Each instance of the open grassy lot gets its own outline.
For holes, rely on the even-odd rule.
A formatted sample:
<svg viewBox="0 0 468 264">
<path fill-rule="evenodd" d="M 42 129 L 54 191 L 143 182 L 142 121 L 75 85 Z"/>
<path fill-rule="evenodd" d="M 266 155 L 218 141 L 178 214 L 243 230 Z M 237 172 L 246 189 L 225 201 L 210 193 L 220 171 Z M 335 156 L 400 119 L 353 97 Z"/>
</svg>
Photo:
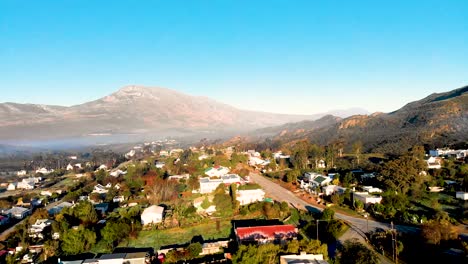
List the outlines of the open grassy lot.
<svg viewBox="0 0 468 264">
<path fill-rule="evenodd" d="M 120 246 L 139 247 L 154 247 L 156 250 L 165 245 L 175 245 L 189 243 L 194 236 L 202 236 L 204 240 L 220 239 L 229 237 L 231 232 L 232 226 L 230 220 L 220 220 L 220 228 L 218 232 L 215 220 L 210 220 L 194 226 L 181 228 L 174 228 L 162 230 L 155 230 L 141 231 L 136 239 L 131 239 L 122 243 Z"/>
</svg>

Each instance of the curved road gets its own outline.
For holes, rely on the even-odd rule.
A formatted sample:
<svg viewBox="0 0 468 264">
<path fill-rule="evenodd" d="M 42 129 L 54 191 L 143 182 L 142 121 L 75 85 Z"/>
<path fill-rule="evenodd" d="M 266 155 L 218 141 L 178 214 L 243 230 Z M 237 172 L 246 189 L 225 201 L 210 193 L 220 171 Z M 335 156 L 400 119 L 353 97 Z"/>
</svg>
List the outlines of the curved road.
<svg viewBox="0 0 468 264">
<path fill-rule="evenodd" d="M 250 174 L 251 179 L 258 184 L 264 189 L 266 193 L 276 200 L 280 201 L 284 201 L 312 212 L 322 211 L 323 209 L 319 207 L 312 205 L 301 199 L 288 190 L 281 186 L 267 179 L 260 175 L 256 174 Z M 364 237 L 368 227 L 370 231 L 377 229 L 382 229 L 387 230 L 391 228 L 390 224 L 369 220 L 364 219 L 346 215 L 339 213 L 335 213 L 336 218 L 346 221 L 356 233 L 363 237 Z M 415 227 L 409 226 L 399 225 L 395 225 L 395 229 L 403 233 L 416 233 L 420 231 L 420 229 Z"/>
</svg>

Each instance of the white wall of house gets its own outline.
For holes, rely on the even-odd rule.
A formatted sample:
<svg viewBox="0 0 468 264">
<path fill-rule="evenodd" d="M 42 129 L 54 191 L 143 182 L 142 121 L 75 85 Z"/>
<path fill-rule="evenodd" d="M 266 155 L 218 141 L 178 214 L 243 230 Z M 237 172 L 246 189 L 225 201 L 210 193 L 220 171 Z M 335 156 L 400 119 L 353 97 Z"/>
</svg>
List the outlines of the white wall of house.
<svg viewBox="0 0 468 264">
<path fill-rule="evenodd" d="M 456 198 L 464 200 L 468 200 L 468 192 L 456 192 Z"/>
<path fill-rule="evenodd" d="M 236 200 L 238 200 L 240 204 L 240 205 L 244 205 L 252 203 L 259 201 L 263 201 L 265 197 L 265 192 L 261 189 L 255 189 L 253 190 L 238 190 Z"/>
</svg>

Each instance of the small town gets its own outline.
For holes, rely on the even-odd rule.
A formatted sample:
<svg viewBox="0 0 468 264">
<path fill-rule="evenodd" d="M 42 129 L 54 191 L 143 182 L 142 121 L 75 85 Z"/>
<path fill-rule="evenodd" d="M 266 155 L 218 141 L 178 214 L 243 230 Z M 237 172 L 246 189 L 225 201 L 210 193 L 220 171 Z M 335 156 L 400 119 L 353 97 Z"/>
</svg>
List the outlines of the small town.
<svg viewBox="0 0 468 264">
<path fill-rule="evenodd" d="M 414 264 L 468 264 L 468 1 L 395 0 L 389 1 L 180 0 L 40 1 L 0 0 L 0 264 Z"/>
<path fill-rule="evenodd" d="M 303 141 L 278 149 L 248 149 L 248 145 L 227 146 L 207 145 L 178 148 L 176 142 L 159 141 L 135 146 L 125 154 L 101 153 L 49 157 L 33 160 L 26 168 L 11 173 L 9 180 L 1 183 L 1 221 L 2 239 L 0 257 L 7 263 L 128 263 L 292 263 L 303 261 L 310 263 L 357 263 L 358 258 L 379 260 L 383 263 L 413 261 L 417 251 L 430 249 L 447 259 L 462 259 L 467 248 L 468 168 L 468 149 L 443 149 L 427 150 L 417 145 L 401 156 L 390 159 L 360 152 L 361 142 L 356 142 L 349 154 L 337 145 L 322 147 Z M 413 241 L 426 241 L 418 247 Z"/>
</svg>

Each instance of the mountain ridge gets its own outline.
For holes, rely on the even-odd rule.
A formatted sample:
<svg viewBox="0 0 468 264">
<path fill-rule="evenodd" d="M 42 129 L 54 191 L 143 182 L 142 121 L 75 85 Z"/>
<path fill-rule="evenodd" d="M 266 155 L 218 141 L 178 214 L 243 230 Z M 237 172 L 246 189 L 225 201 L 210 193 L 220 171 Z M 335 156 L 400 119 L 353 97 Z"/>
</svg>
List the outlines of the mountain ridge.
<svg viewBox="0 0 468 264">
<path fill-rule="evenodd" d="M 130 85 L 124 87 L 104 97 L 85 103 L 69 106 L 52 106 L 36 104 L 26 104 L 6 103 L 0 104 L 0 141 L 31 140 L 42 140 L 55 138 L 80 137 L 98 134 L 121 134 L 154 135 L 160 136 L 169 134 L 180 136 L 198 133 L 219 133 L 251 130 L 291 122 L 314 119 L 314 115 L 293 115 L 262 112 L 239 109 L 204 96 L 193 96 L 167 88 Z"/>
<path fill-rule="evenodd" d="M 388 113 L 376 113 L 369 115 L 357 115 L 351 116 L 325 126 L 309 129 L 305 128 L 298 134 L 300 127 L 294 124 L 289 126 L 296 126 L 296 130 L 278 133 L 272 137 L 277 140 L 290 141 L 301 139 L 307 139 L 318 144 L 325 145 L 335 142 L 346 142 L 349 148 L 353 142 L 362 141 L 367 151 L 382 152 L 401 152 L 416 144 L 426 144 L 432 146 L 442 146 L 453 143 L 468 141 L 468 85 L 443 93 L 434 93 L 422 99 L 408 103 L 398 110 Z"/>
</svg>

